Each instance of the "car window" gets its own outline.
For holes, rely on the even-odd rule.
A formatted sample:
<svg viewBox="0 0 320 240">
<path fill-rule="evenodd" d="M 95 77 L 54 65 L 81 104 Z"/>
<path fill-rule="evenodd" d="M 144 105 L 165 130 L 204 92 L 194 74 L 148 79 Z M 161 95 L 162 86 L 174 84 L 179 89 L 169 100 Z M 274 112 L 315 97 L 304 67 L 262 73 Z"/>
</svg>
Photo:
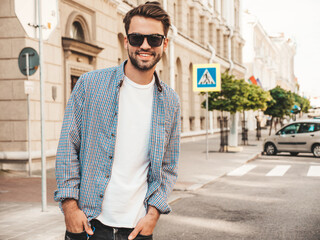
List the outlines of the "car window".
<svg viewBox="0 0 320 240">
<path fill-rule="evenodd" d="M 300 122 L 299 124 L 292 124 L 288 126 L 287 126 L 281 130 L 281 134 L 296 134 L 298 131 L 300 126 Z"/>
<path fill-rule="evenodd" d="M 315 124 L 315 130 L 313 131 L 319 131 L 320 129 L 320 124 Z"/>
<path fill-rule="evenodd" d="M 315 124 L 309 124 L 308 132 L 314 132 L 315 130 Z"/>
<path fill-rule="evenodd" d="M 315 123 L 302 123 L 299 129 L 299 133 L 305 133 L 314 132 L 315 130 Z"/>
</svg>

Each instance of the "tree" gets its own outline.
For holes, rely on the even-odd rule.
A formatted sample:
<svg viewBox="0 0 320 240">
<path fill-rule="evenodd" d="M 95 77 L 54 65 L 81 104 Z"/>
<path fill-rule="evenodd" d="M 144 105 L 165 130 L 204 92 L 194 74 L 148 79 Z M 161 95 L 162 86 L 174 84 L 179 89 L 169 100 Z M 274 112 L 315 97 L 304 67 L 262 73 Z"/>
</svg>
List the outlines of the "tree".
<svg viewBox="0 0 320 240">
<path fill-rule="evenodd" d="M 237 111 L 241 111 L 243 107 L 242 103 L 245 99 L 244 95 L 245 91 L 242 87 L 241 82 L 234 77 L 236 76 L 229 74 L 228 71 L 221 74 L 221 92 L 208 92 L 208 108 L 210 111 L 217 110 L 221 111 L 221 124 L 220 129 L 221 127 L 220 150 L 218 150 L 224 152 L 227 145 L 227 132 L 224 128 L 225 124 L 223 114 L 224 111 L 230 112 L 232 114 L 236 113 Z M 206 100 L 202 104 L 202 108 L 206 108 Z M 200 93 L 203 94 L 205 93 Z"/>
<path fill-rule="evenodd" d="M 258 110 L 264 110 L 268 107 L 267 102 L 272 100 L 271 99 L 270 93 L 255 85 L 249 84 L 242 79 L 236 79 L 234 75 L 230 75 L 227 71 L 221 75 L 221 92 L 209 92 L 208 107 L 210 111 L 215 110 L 226 111 L 232 113 L 236 113 L 237 111 Z M 205 108 L 206 106 L 205 100 L 202 104 L 202 107 Z"/>
<path fill-rule="evenodd" d="M 274 118 L 283 119 L 284 116 L 289 115 L 290 115 L 290 111 L 292 108 L 294 104 L 294 97 L 291 91 L 287 91 L 283 89 L 279 86 L 278 86 L 270 90 L 269 91 L 272 98 L 271 100 L 267 102 L 268 107 L 267 108 L 264 112 L 264 114 L 272 116 L 271 117 L 271 123 L 270 128 L 269 135 L 271 135 L 271 132 Z"/>
<path fill-rule="evenodd" d="M 268 101 L 271 101 L 272 98 L 269 92 L 267 91 L 265 91 L 260 87 L 256 85 L 245 83 L 246 85 L 246 99 L 247 99 L 244 103 L 244 107 L 243 105 L 244 110 L 266 110 Z"/>
<path fill-rule="evenodd" d="M 272 98 L 269 92 L 264 90 L 260 87 L 256 85 L 250 84 L 244 82 L 244 86 L 246 99 L 243 104 L 243 111 L 242 132 L 242 139 L 244 144 L 248 143 L 248 139 L 246 123 L 245 111 L 252 110 L 254 111 L 259 110 L 265 110 L 267 107 L 267 102 L 271 100 Z M 257 138 L 259 139 L 261 135 L 260 128 L 259 130 L 260 123 L 257 122 Z M 258 116 L 256 116 L 258 122 Z"/>
<path fill-rule="evenodd" d="M 310 101 L 306 98 L 299 95 L 295 93 L 293 93 L 295 104 L 296 105 L 300 107 L 301 108 L 301 112 L 306 113 L 308 113 L 309 109 L 311 108 Z"/>
<path fill-rule="evenodd" d="M 235 76 L 230 74 L 227 71 L 221 74 L 221 92 L 208 92 L 208 108 L 210 111 L 214 110 L 218 110 L 222 112 L 222 118 L 224 111 L 229 112 L 232 114 L 243 111 L 248 110 L 256 110 L 260 109 L 264 110 L 267 106 L 267 101 L 271 99 L 270 94 L 259 87 L 255 85 L 248 84 L 242 79 L 236 79 Z M 202 108 L 206 108 L 206 100 L 202 104 Z"/>
<path fill-rule="evenodd" d="M 222 111 L 226 111 L 231 113 L 235 113 L 243 109 L 243 102 L 246 101 L 245 96 L 245 88 L 244 90 L 240 82 L 244 80 L 237 80 L 234 75 L 230 75 L 227 71 L 221 74 L 221 92 L 208 92 L 208 107 L 209 111 L 216 110 Z M 206 100 L 202 104 L 202 108 L 206 108 Z M 203 94 L 205 93 L 200 93 Z"/>
</svg>

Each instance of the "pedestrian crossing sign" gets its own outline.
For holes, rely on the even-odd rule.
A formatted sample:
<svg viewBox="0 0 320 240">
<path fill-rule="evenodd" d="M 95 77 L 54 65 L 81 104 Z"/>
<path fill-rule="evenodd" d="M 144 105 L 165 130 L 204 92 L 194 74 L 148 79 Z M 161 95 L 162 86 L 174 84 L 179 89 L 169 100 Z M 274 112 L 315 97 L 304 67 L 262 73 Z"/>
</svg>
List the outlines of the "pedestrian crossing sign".
<svg viewBox="0 0 320 240">
<path fill-rule="evenodd" d="M 206 92 L 221 91 L 221 83 L 220 68 L 220 64 L 195 64 L 193 67 L 193 90 L 197 92 Z"/>
</svg>

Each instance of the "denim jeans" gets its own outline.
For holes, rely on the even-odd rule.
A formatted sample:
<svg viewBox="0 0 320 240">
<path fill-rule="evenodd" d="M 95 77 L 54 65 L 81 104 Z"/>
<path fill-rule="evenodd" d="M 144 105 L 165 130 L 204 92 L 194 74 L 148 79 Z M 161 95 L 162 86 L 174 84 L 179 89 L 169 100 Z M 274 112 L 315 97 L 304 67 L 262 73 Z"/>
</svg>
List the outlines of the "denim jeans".
<svg viewBox="0 0 320 240">
<path fill-rule="evenodd" d="M 91 222 L 91 226 L 94 231 L 94 234 L 88 237 L 89 236 L 85 233 L 87 232 L 77 233 L 71 233 L 67 231 L 66 232 L 65 236 L 65 240 L 88 240 L 86 239 L 93 240 L 128 240 L 128 237 L 133 230 L 132 228 L 115 228 L 107 226 L 103 224 L 99 221 L 95 219 L 94 218 Z M 151 240 L 153 239 L 152 235 L 146 236 L 138 234 L 135 240 Z"/>
</svg>

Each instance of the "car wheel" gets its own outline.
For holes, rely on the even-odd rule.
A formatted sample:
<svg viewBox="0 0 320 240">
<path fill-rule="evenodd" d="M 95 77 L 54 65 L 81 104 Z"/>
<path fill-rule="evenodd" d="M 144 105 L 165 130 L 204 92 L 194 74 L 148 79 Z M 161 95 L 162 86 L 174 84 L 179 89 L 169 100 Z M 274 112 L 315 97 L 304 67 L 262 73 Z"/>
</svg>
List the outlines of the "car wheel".
<svg viewBox="0 0 320 240">
<path fill-rule="evenodd" d="M 267 155 L 275 155 L 277 154 L 277 150 L 276 146 L 272 143 L 266 143 L 265 146 L 265 151 Z"/>
<path fill-rule="evenodd" d="M 320 144 L 315 144 L 312 149 L 312 152 L 315 157 L 320 157 Z"/>
<path fill-rule="evenodd" d="M 300 153 L 298 152 L 290 152 L 290 155 L 292 156 L 296 156 Z"/>
</svg>

